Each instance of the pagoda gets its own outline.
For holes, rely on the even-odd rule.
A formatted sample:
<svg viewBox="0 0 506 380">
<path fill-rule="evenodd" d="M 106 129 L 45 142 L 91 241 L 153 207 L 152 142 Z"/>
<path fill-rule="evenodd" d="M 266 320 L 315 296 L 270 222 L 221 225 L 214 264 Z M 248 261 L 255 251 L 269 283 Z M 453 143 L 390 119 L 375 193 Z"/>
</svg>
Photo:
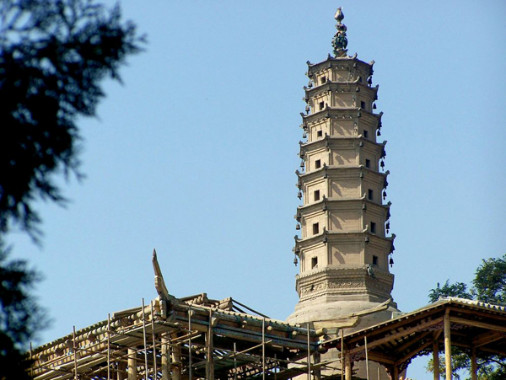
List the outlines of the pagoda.
<svg viewBox="0 0 506 380">
<path fill-rule="evenodd" d="M 373 62 L 367 63 L 347 54 L 347 28 L 342 22 L 344 16 L 340 7 L 336 13 L 337 31 L 332 41 L 334 55 L 315 65 L 307 61 L 309 84 L 303 88 L 305 92 L 306 112 L 301 114 L 304 141 L 300 142 L 300 170 L 296 170 L 299 199 L 303 200 L 295 215 L 296 228 L 301 234 L 295 236 L 295 264 L 300 263 L 300 273 L 295 277 L 299 301 L 288 321 L 295 323 L 312 323 L 316 327 L 336 326 L 337 321 L 345 322 L 347 317 L 356 319 L 348 325 L 354 330 L 391 318 L 398 311 L 391 295 L 394 279 L 388 268 L 393 264 L 394 234 L 390 235 L 390 202 L 386 202 L 387 179 L 389 172 L 384 170 L 385 149 L 386 141 L 379 142 L 382 113 L 375 113 L 378 86 L 372 86 Z"/>
</svg>

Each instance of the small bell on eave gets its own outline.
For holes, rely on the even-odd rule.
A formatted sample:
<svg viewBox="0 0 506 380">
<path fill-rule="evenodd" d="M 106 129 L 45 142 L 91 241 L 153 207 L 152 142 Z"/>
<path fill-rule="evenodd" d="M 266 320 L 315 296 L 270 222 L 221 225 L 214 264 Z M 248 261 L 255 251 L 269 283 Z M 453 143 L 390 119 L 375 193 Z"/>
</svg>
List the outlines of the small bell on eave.
<svg viewBox="0 0 506 380">
<path fill-rule="evenodd" d="M 294 256 L 294 258 L 293 262 L 296 267 L 298 263 L 298 261 L 297 256 Z"/>
<path fill-rule="evenodd" d="M 303 198 L 302 197 L 302 193 L 303 192 L 299 191 L 297 196 L 298 196 L 299 199 Z"/>
<path fill-rule="evenodd" d="M 377 131 L 377 136 L 381 136 L 381 133 L 379 129 Z"/>
<path fill-rule="evenodd" d="M 310 109 L 309 105 L 306 105 L 305 110 L 306 114 L 309 114 Z"/>
<path fill-rule="evenodd" d="M 389 263 L 391 267 L 393 267 L 394 261 L 392 257 L 390 257 Z"/>
<path fill-rule="evenodd" d="M 386 191 L 383 191 L 383 195 L 382 193 L 383 197 L 383 200 L 385 200 L 387 195 Z"/>
</svg>

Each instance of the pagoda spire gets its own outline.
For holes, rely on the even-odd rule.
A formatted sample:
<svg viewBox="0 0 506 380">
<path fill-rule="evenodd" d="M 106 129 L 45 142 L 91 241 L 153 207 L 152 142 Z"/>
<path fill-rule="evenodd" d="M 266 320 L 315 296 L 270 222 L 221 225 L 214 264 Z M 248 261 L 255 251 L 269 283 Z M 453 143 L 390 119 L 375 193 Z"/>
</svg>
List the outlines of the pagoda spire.
<svg viewBox="0 0 506 380">
<path fill-rule="evenodd" d="M 332 40 L 332 45 L 334 49 L 334 53 L 335 57 L 341 57 L 346 56 L 347 51 L 346 47 L 347 47 L 348 42 L 346 34 L 347 29 L 346 25 L 342 23 L 343 18 L 344 20 L 344 15 L 340 6 L 336 12 L 334 17 L 337 22 L 336 27 L 337 31 Z"/>
</svg>

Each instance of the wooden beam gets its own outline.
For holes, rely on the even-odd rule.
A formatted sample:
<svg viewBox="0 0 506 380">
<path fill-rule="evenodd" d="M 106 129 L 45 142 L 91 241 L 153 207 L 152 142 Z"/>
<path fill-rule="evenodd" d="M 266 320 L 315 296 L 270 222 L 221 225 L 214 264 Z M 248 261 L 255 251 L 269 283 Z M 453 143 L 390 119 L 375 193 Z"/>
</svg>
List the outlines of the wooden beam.
<svg viewBox="0 0 506 380">
<path fill-rule="evenodd" d="M 441 308 L 437 308 L 425 314 L 419 316 L 413 317 L 413 319 L 408 319 L 395 323 L 396 328 L 400 329 L 407 325 L 412 325 L 415 318 L 417 322 L 429 319 L 433 320 L 442 321 L 442 317 Z M 383 326 L 367 333 L 369 341 L 373 341 L 375 340 L 374 336 L 390 332 L 392 328 L 392 324 L 387 324 Z M 361 343 L 364 337 L 360 334 L 348 340 L 347 344 L 353 345 L 356 343 Z M 441 314 L 434 319 L 431 319 L 435 314 Z"/>
<path fill-rule="evenodd" d="M 488 332 L 477 336 L 473 338 L 472 342 L 472 346 L 476 348 L 483 346 L 501 339 L 505 339 L 505 334 L 499 332 L 493 331 L 492 332 Z"/>
<path fill-rule="evenodd" d="M 370 350 L 369 353 L 369 359 L 372 361 L 386 365 L 393 365 L 395 362 L 393 357 L 386 354 L 379 352 Z"/>
<path fill-rule="evenodd" d="M 399 366 L 405 362 L 410 359 L 424 349 L 428 347 L 432 344 L 432 341 L 428 341 L 422 345 L 413 349 L 399 359 L 396 360 L 395 363 L 396 366 Z"/>
<path fill-rule="evenodd" d="M 451 322 L 461 324 L 468 326 L 471 326 L 486 329 L 494 331 L 498 331 L 506 333 L 506 326 L 503 324 L 493 324 L 481 322 L 463 318 L 455 317 L 451 317 L 450 320 Z"/>
<path fill-rule="evenodd" d="M 382 344 L 390 341 L 394 341 L 399 338 L 407 336 L 435 325 L 441 322 L 443 318 L 436 318 L 438 319 L 431 320 L 420 324 L 411 328 L 395 333 L 391 334 L 379 339 L 370 341 L 368 345 L 370 349 L 371 348 L 375 347 Z M 360 345 L 350 350 L 350 354 L 354 354 L 360 352 L 364 350 L 363 346 Z"/>
<path fill-rule="evenodd" d="M 416 340 L 409 340 L 404 344 L 399 347 L 396 347 L 395 350 L 396 352 L 400 353 L 403 351 L 407 349 L 414 344 L 419 342 L 420 340 L 424 338 L 428 335 L 432 334 L 432 332 L 430 330 L 419 335 Z"/>
</svg>

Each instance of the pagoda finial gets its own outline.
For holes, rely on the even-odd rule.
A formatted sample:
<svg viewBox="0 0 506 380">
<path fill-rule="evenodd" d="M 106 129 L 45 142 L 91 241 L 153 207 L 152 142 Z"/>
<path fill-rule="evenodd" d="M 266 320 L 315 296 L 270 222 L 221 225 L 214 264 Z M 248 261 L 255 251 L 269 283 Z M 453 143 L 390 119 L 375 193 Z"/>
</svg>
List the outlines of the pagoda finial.
<svg viewBox="0 0 506 380">
<path fill-rule="evenodd" d="M 346 35 L 347 27 L 342 22 L 344 15 L 340 6 L 336 11 L 335 18 L 337 22 L 336 27 L 337 31 L 332 41 L 332 43 L 334 50 L 334 55 L 337 57 L 341 57 L 346 55 L 347 51 L 346 46 L 347 48 L 348 41 Z"/>
</svg>

